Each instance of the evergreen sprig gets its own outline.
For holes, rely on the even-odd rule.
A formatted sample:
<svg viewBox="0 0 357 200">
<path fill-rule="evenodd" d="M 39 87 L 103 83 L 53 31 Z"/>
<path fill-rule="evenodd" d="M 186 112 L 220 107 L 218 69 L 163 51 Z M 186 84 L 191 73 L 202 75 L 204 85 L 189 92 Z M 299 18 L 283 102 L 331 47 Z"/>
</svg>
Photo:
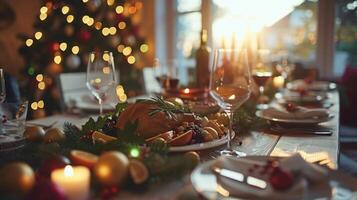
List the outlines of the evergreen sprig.
<svg viewBox="0 0 357 200">
<path fill-rule="evenodd" d="M 180 106 L 170 102 L 164 100 L 162 97 L 157 96 L 149 99 L 140 99 L 136 101 L 139 102 L 152 104 L 155 104 L 157 107 L 151 109 L 150 113 L 149 111 L 149 116 L 153 116 L 158 113 L 161 112 L 165 113 L 170 119 L 174 119 L 177 120 L 176 113 L 183 113 L 187 112 L 185 109 Z"/>
</svg>

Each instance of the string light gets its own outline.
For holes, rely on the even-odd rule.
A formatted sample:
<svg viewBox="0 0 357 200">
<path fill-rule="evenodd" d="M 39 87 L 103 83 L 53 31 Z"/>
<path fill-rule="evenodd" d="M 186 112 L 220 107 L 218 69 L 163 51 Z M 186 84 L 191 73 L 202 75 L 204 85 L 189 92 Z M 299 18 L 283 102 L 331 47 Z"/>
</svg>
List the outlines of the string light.
<svg viewBox="0 0 357 200">
<path fill-rule="evenodd" d="M 107 0 L 107 2 L 108 6 L 112 6 L 114 4 L 115 0 Z"/>
<path fill-rule="evenodd" d="M 38 87 L 40 90 L 44 90 L 45 88 L 45 82 L 42 81 L 38 83 Z"/>
<path fill-rule="evenodd" d="M 41 13 L 39 17 L 41 21 L 43 21 L 47 18 L 47 14 L 45 13 Z"/>
<path fill-rule="evenodd" d="M 87 24 L 89 17 L 88 15 L 84 15 L 82 18 L 82 22 L 85 24 Z"/>
<path fill-rule="evenodd" d="M 89 17 L 87 21 L 87 25 L 90 26 L 92 26 L 94 23 L 94 19 L 90 17 Z"/>
<path fill-rule="evenodd" d="M 35 71 L 36 70 L 32 67 L 29 67 L 27 72 L 29 72 L 27 73 L 31 76 L 34 75 Z"/>
<path fill-rule="evenodd" d="M 119 22 L 118 25 L 119 29 L 124 29 L 126 27 L 126 23 L 124 22 Z"/>
<path fill-rule="evenodd" d="M 25 42 L 26 46 L 30 47 L 33 43 L 33 40 L 31 39 L 27 39 Z"/>
<path fill-rule="evenodd" d="M 110 56 L 109 55 L 108 53 L 104 53 L 102 57 L 104 61 L 109 61 Z"/>
<path fill-rule="evenodd" d="M 106 74 L 110 74 L 110 67 L 106 67 L 108 66 L 104 67 L 103 68 L 103 73 Z"/>
<path fill-rule="evenodd" d="M 124 89 L 122 85 L 118 85 L 116 88 L 116 92 L 117 96 L 121 96 L 120 95 L 124 94 L 125 90 L 124 92 Z"/>
<path fill-rule="evenodd" d="M 64 15 L 68 13 L 70 9 L 69 8 L 68 6 L 63 6 L 61 10 Z"/>
<path fill-rule="evenodd" d="M 83 3 L 87 3 L 89 1 L 87 0 L 82 0 Z"/>
<path fill-rule="evenodd" d="M 117 14 L 119 14 L 123 13 L 124 9 L 124 7 L 122 6 L 117 6 L 115 10 Z"/>
<path fill-rule="evenodd" d="M 147 44 L 143 44 L 140 46 L 140 50 L 142 53 L 146 53 L 149 49 L 148 45 Z"/>
<path fill-rule="evenodd" d="M 131 157 L 135 158 L 139 157 L 140 153 L 139 149 L 135 147 L 131 149 L 130 152 Z"/>
<path fill-rule="evenodd" d="M 110 27 L 109 32 L 111 35 L 115 35 L 117 30 L 115 27 Z"/>
<path fill-rule="evenodd" d="M 105 37 L 106 36 L 110 34 L 110 32 L 109 28 L 106 27 L 102 29 L 102 33 Z"/>
<path fill-rule="evenodd" d="M 68 15 L 66 18 L 66 19 L 68 23 L 72 23 L 74 19 L 74 16 L 72 15 Z"/>
<path fill-rule="evenodd" d="M 96 22 L 95 25 L 95 29 L 100 30 L 102 26 L 102 23 L 100 22 Z"/>
<path fill-rule="evenodd" d="M 46 14 L 48 10 L 49 9 L 45 6 L 44 6 L 40 8 L 40 13 L 42 14 Z"/>
<path fill-rule="evenodd" d="M 39 32 L 39 31 L 34 34 L 36 35 L 34 35 L 37 40 L 40 40 L 41 39 L 43 34 L 41 33 L 43 32 Z"/>
<path fill-rule="evenodd" d="M 62 59 L 60 55 L 57 55 L 54 57 L 54 61 L 56 64 L 60 64 L 62 60 Z"/>
<path fill-rule="evenodd" d="M 123 54 L 123 55 L 127 56 L 131 54 L 132 50 L 131 47 L 125 47 L 122 52 Z"/>
<path fill-rule="evenodd" d="M 125 47 L 125 46 L 121 44 L 122 45 L 118 45 L 117 50 L 119 53 L 122 53 Z"/>
<path fill-rule="evenodd" d="M 38 105 L 37 102 L 33 102 L 31 103 L 31 107 L 33 110 L 37 110 L 38 109 Z"/>
<path fill-rule="evenodd" d="M 78 54 L 80 49 L 79 48 L 78 46 L 73 46 L 71 50 L 72 50 L 72 53 L 76 55 L 77 54 Z"/>
<path fill-rule="evenodd" d="M 134 64 L 136 60 L 134 56 L 130 56 L 127 58 L 127 62 L 130 64 Z"/>
<path fill-rule="evenodd" d="M 136 7 L 132 6 L 133 7 L 130 7 L 128 11 L 130 15 L 131 14 L 134 14 L 136 11 Z"/>
<path fill-rule="evenodd" d="M 38 74 L 36 77 L 36 80 L 39 82 L 43 81 L 44 76 L 42 74 Z"/>
<path fill-rule="evenodd" d="M 63 42 L 61 43 L 60 44 L 59 48 L 63 51 L 65 51 L 67 48 L 67 43 Z"/>
<path fill-rule="evenodd" d="M 45 101 L 41 100 L 40 101 L 39 100 L 37 104 L 38 108 L 42 109 L 43 107 L 44 109 L 44 102 Z"/>
</svg>

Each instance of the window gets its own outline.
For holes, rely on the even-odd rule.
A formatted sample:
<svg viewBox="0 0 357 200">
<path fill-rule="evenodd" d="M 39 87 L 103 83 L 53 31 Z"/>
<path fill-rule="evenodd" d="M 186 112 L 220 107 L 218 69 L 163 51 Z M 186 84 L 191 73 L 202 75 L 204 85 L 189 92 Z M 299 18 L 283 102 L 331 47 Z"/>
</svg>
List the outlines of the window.
<svg viewBox="0 0 357 200">
<path fill-rule="evenodd" d="M 344 1 L 337 1 L 336 6 L 335 34 L 335 50 L 334 61 L 333 74 L 337 76 L 342 75 L 346 66 L 350 66 L 357 67 L 357 0 L 346 0 Z"/>
</svg>

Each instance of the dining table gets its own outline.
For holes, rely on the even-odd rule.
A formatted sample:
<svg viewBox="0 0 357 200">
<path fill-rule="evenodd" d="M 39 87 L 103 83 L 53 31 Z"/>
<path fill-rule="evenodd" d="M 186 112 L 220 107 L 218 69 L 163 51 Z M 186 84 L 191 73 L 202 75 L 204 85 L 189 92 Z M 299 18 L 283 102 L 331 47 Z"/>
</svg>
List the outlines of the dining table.
<svg viewBox="0 0 357 200">
<path fill-rule="evenodd" d="M 252 130 L 242 133 L 238 133 L 232 142 L 232 148 L 243 152 L 250 156 L 254 155 L 265 156 L 289 156 L 298 153 L 307 161 L 312 163 L 319 162 L 331 169 L 338 169 L 339 151 L 339 95 L 338 91 L 330 91 L 326 94 L 331 105 L 328 109 L 332 117 L 329 121 L 319 124 L 319 126 L 330 130 L 333 134 L 325 135 L 321 135 L 296 131 L 275 131 L 271 129 Z M 152 184 L 146 189 L 140 192 L 120 191 L 117 197 L 119 199 L 196 199 L 197 195 L 192 186 L 190 180 L 190 174 L 174 180 L 167 181 L 162 183 Z M 89 116 L 66 114 L 58 114 L 42 118 L 28 121 L 28 123 L 44 126 L 52 125 L 55 127 L 62 129 L 65 122 L 69 122 L 79 126 L 83 124 L 88 120 Z M 216 158 L 212 153 L 224 147 L 223 146 L 197 152 L 201 155 L 201 163 Z"/>
</svg>

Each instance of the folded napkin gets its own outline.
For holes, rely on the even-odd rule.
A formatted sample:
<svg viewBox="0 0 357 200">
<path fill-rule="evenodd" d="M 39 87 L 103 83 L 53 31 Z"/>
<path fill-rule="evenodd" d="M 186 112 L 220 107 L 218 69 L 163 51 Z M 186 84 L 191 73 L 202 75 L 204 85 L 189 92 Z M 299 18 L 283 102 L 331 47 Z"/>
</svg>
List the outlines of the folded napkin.
<svg viewBox="0 0 357 200">
<path fill-rule="evenodd" d="M 218 190 L 222 190 L 231 196 L 250 199 L 273 199 L 277 200 L 284 199 L 303 199 L 307 196 L 309 196 L 309 185 L 314 184 L 319 185 L 320 183 L 325 184 L 328 173 L 327 169 L 311 164 L 307 162 L 298 154 L 287 158 L 284 158 L 279 161 L 279 167 L 294 174 L 298 174 L 294 178 L 294 182 L 292 186 L 285 190 L 275 190 L 269 182 L 269 174 L 264 174 L 260 172 L 261 170 L 256 166 L 265 166 L 267 160 L 248 158 L 220 157 L 213 166 L 223 169 L 229 169 L 241 173 L 247 177 L 250 176 L 263 180 L 267 183 L 267 187 L 263 189 L 256 188 L 245 183 L 243 183 L 218 175 L 217 178 Z M 257 168 L 256 172 L 251 170 Z"/>
<path fill-rule="evenodd" d="M 329 114 L 329 112 L 327 109 L 321 108 L 312 109 L 303 107 L 301 106 L 296 106 L 296 110 L 292 111 L 289 111 L 284 107 L 280 105 L 276 105 L 274 106 L 269 108 L 262 111 L 263 116 L 267 116 L 279 119 L 285 119 L 292 120 L 297 119 L 295 120 L 310 119 L 321 119 L 328 118 Z"/>
</svg>

